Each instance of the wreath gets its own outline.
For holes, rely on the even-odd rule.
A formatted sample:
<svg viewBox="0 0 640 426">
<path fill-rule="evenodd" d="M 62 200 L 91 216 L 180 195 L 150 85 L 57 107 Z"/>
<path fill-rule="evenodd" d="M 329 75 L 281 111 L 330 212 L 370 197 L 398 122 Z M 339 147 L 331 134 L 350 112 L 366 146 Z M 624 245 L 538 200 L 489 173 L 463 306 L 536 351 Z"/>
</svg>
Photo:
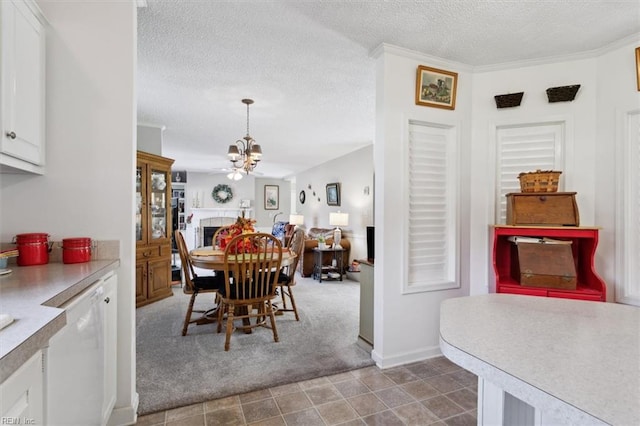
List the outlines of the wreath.
<svg viewBox="0 0 640 426">
<path fill-rule="evenodd" d="M 230 186 L 226 184 L 219 184 L 214 187 L 212 192 L 212 196 L 215 202 L 224 204 L 228 202 L 233 199 L 233 194 L 232 190 Z"/>
</svg>

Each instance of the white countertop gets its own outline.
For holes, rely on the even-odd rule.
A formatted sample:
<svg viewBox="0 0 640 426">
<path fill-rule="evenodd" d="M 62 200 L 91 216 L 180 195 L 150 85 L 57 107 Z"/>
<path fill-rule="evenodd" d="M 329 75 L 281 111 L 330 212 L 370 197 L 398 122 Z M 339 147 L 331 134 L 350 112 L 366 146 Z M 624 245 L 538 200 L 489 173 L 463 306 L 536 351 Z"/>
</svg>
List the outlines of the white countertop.
<svg viewBox="0 0 640 426">
<path fill-rule="evenodd" d="M 503 294 L 489 294 L 445 300 L 441 306 L 440 331 L 441 348 L 444 354 L 455 362 L 535 407 L 548 410 L 574 424 L 605 423 L 616 425 L 640 425 L 640 308 L 621 304 Z"/>
<path fill-rule="evenodd" d="M 11 266 L 12 274 L 0 276 L 0 314 L 7 314 L 14 318 L 13 322 L 0 331 L 0 384 L 38 350 L 45 346 L 50 338 L 66 324 L 64 310 L 57 308 L 87 288 L 98 279 L 119 266 L 119 260 L 96 260 L 90 262 L 73 264 L 53 263 L 25 267 Z"/>
</svg>

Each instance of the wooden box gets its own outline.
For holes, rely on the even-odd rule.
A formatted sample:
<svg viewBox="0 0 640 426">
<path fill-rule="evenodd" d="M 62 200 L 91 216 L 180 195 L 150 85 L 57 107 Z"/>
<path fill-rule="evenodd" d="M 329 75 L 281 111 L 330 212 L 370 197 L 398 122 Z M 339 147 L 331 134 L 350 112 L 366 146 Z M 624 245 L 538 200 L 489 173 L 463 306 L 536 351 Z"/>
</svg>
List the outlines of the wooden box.
<svg viewBox="0 0 640 426">
<path fill-rule="evenodd" d="M 510 193 L 506 195 L 507 199 L 507 210 L 506 225 L 521 225 L 567 226 L 579 226 L 579 214 L 577 204 L 575 198 L 576 192 L 557 192 L 553 193 Z"/>
<path fill-rule="evenodd" d="M 514 244 L 517 254 L 517 261 L 512 263 L 512 276 L 524 286 L 574 290 L 577 288 L 577 277 L 575 263 L 573 256 L 571 242 L 565 244 L 537 243 L 522 243 Z"/>
</svg>

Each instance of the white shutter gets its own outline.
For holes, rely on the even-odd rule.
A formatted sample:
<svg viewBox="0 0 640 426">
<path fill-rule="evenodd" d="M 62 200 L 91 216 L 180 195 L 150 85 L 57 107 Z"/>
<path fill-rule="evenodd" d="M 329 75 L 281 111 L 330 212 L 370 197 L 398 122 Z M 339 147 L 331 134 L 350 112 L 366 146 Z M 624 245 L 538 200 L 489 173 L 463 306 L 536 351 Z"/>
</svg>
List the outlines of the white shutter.
<svg viewBox="0 0 640 426">
<path fill-rule="evenodd" d="M 520 192 L 520 184 L 517 176 L 522 172 L 528 172 L 538 170 L 562 170 L 562 156 L 564 141 L 564 127 L 560 122 L 541 125 L 528 125 L 501 127 L 497 127 L 497 158 L 496 223 L 504 224 L 506 220 L 506 194 L 513 192 Z M 561 188 L 563 180 L 561 174 L 560 183 Z"/>
<path fill-rule="evenodd" d="M 405 291 L 424 291 L 458 287 L 456 274 L 457 256 L 457 205 L 457 154 L 455 132 L 450 128 L 415 122 L 409 123 L 408 175 L 409 194 L 408 199 L 408 264 Z"/>
<path fill-rule="evenodd" d="M 622 161 L 624 170 L 622 178 L 624 189 L 621 208 L 622 214 L 621 227 L 617 229 L 618 234 L 617 238 L 622 242 L 619 259 L 621 267 L 620 287 L 616 294 L 616 301 L 640 306 L 640 112 L 629 113 L 627 134 L 628 143 L 624 144 Z"/>
</svg>

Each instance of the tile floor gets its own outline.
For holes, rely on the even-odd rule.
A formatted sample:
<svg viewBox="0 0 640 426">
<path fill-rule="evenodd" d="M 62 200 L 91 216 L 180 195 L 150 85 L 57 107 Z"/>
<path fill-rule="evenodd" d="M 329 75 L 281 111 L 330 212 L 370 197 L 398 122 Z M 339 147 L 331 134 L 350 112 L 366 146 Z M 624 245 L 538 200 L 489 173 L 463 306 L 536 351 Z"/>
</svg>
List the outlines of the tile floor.
<svg viewBox="0 0 640 426">
<path fill-rule="evenodd" d="M 139 417 L 137 425 L 178 425 L 182 426 L 247 425 L 275 426 L 376 425 L 386 426 L 403 425 L 427 425 L 448 426 L 476 425 L 477 377 L 441 356 L 420 362 L 384 370 L 374 366 L 339 374 L 252 392 L 165 411 Z"/>
</svg>

